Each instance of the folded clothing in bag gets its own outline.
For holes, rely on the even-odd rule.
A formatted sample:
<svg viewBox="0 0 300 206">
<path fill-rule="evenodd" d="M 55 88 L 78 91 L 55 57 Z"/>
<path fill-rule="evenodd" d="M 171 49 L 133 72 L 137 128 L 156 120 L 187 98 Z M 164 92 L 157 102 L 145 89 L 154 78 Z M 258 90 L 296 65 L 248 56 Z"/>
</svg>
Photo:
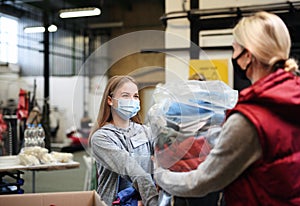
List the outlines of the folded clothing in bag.
<svg viewBox="0 0 300 206">
<path fill-rule="evenodd" d="M 203 162 L 210 151 L 218 141 L 219 135 L 225 116 L 225 110 L 233 108 L 237 102 L 238 96 L 238 92 L 221 81 L 198 81 L 191 80 L 187 81 L 172 82 L 157 85 L 153 95 L 155 103 L 148 111 L 148 120 L 154 136 L 158 138 L 155 139 L 155 157 L 159 166 L 178 172 L 182 172 L 196 169 L 201 162 Z"/>
<path fill-rule="evenodd" d="M 202 137 L 194 138 L 196 137 L 190 137 L 180 142 L 175 140 L 171 145 L 165 144 L 163 149 L 155 148 L 157 162 L 161 167 L 170 169 L 170 170 L 178 172 L 184 172 L 196 169 L 200 163 L 204 161 L 211 148 L 210 144 L 207 142 L 206 138 Z"/>
</svg>

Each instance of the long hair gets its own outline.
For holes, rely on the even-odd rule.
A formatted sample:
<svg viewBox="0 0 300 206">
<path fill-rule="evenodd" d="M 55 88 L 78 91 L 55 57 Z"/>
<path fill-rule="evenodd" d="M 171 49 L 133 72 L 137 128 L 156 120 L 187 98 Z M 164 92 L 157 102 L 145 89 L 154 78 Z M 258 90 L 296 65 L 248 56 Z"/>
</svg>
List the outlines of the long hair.
<svg viewBox="0 0 300 206">
<path fill-rule="evenodd" d="M 233 28 L 233 36 L 237 43 L 246 48 L 250 51 L 259 62 L 267 68 L 273 67 L 277 63 L 280 61 L 286 61 L 284 66 L 287 71 L 297 70 L 298 66 L 294 59 L 289 58 L 290 53 L 291 43 L 290 35 L 288 29 L 283 21 L 277 15 L 262 11 L 256 13 L 252 16 L 242 18 L 237 25 Z"/>
<path fill-rule="evenodd" d="M 113 93 L 124 84 L 128 82 L 131 82 L 138 86 L 138 84 L 135 79 L 130 76 L 124 75 L 116 75 L 109 79 L 109 80 L 104 91 L 100 106 L 98 113 L 97 119 L 93 126 L 93 127 L 89 136 L 89 138 L 92 136 L 95 131 L 104 126 L 108 122 L 112 121 L 111 107 L 108 103 L 108 97 L 112 97 Z M 138 114 L 131 118 L 132 121 L 141 124 L 141 120 L 139 114 L 140 113 L 136 113 Z"/>
</svg>

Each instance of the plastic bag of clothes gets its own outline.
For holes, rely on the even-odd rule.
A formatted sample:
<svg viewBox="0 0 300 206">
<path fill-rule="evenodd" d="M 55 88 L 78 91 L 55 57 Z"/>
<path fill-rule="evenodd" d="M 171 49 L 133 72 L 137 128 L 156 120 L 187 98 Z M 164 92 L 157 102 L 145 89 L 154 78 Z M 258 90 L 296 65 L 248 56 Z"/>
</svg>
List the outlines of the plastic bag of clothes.
<svg viewBox="0 0 300 206">
<path fill-rule="evenodd" d="M 218 135 L 225 117 L 225 110 L 233 108 L 237 102 L 238 96 L 238 92 L 221 81 L 205 81 L 189 80 L 180 82 L 163 84 L 157 85 L 153 94 L 154 100 L 154 104 L 150 109 L 148 113 L 148 122 L 156 139 L 155 144 L 155 156 L 157 164 L 163 168 L 178 172 L 183 172 L 196 169 L 200 163 L 204 160 L 218 140 Z"/>
</svg>

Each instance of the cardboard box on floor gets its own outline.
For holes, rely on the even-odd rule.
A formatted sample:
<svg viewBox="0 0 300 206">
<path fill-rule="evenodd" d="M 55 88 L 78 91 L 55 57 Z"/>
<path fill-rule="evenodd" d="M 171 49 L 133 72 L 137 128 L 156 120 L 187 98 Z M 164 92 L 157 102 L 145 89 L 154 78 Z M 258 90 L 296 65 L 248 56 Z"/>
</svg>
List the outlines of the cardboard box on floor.
<svg viewBox="0 0 300 206">
<path fill-rule="evenodd" d="M 81 192 L 69 192 L 47 193 L 40 193 L 20 194 L 4 195 L 0 195 L 0 205 L 3 206 L 70 206 L 107 206 L 100 198 L 96 191 L 83 191 Z"/>
</svg>

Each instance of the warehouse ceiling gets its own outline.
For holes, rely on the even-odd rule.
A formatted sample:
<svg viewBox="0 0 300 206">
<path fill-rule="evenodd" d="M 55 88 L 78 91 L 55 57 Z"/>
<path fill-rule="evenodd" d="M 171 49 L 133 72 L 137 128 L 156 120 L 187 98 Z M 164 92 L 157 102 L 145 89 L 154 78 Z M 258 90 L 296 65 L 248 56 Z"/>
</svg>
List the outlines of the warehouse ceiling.
<svg viewBox="0 0 300 206">
<path fill-rule="evenodd" d="M 5 13 L 19 17 L 26 15 L 29 16 L 41 16 L 32 18 L 43 18 L 43 14 L 48 14 L 49 22 L 69 30 L 91 30 L 95 32 L 100 31 L 110 31 L 115 28 L 124 28 L 133 30 L 150 29 L 163 29 L 163 25 L 160 19 L 164 12 L 164 0 L 0 0 L 0 12 Z M 85 8 L 83 7 L 97 7 L 101 9 L 101 15 L 93 17 L 62 19 L 59 18 L 59 10 L 64 9 Z"/>
<path fill-rule="evenodd" d="M 121 34 L 139 30 L 164 30 L 167 23 L 168 16 L 165 12 L 165 0 L 0 0 L 0 12 L 9 14 L 17 17 L 28 16 L 43 19 L 43 15 L 46 13 L 49 19 L 49 24 L 54 23 L 60 28 L 81 32 L 84 30 L 94 34 L 109 34 L 112 38 Z M 196 28 L 196 34 L 202 29 L 223 29 L 232 26 L 238 17 L 257 10 L 267 10 L 273 12 L 277 12 L 284 20 L 287 24 L 291 33 L 293 44 L 293 50 L 299 57 L 300 51 L 300 1 L 288 2 L 270 4 L 261 6 L 255 5 L 249 7 L 239 8 L 226 8 L 228 9 L 220 12 L 223 14 L 236 14 L 236 17 L 220 18 L 212 18 L 211 14 L 215 12 L 220 13 L 219 11 L 203 11 L 199 10 L 183 11 L 179 12 L 184 14 L 180 18 L 188 18 Z M 60 19 L 58 16 L 61 9 L 81 8 L 84 7 L 99 7 L 101 10 L 101 15 L 95 17 Z M 205 18 L 199 19 L 203 14 Z M 195 35 L 193 38 L 198 39 Z M 190 0 L 194 2 L 197 0 Z M 192 21 L 196 22 L 194 25 Z"/>
</svg>

